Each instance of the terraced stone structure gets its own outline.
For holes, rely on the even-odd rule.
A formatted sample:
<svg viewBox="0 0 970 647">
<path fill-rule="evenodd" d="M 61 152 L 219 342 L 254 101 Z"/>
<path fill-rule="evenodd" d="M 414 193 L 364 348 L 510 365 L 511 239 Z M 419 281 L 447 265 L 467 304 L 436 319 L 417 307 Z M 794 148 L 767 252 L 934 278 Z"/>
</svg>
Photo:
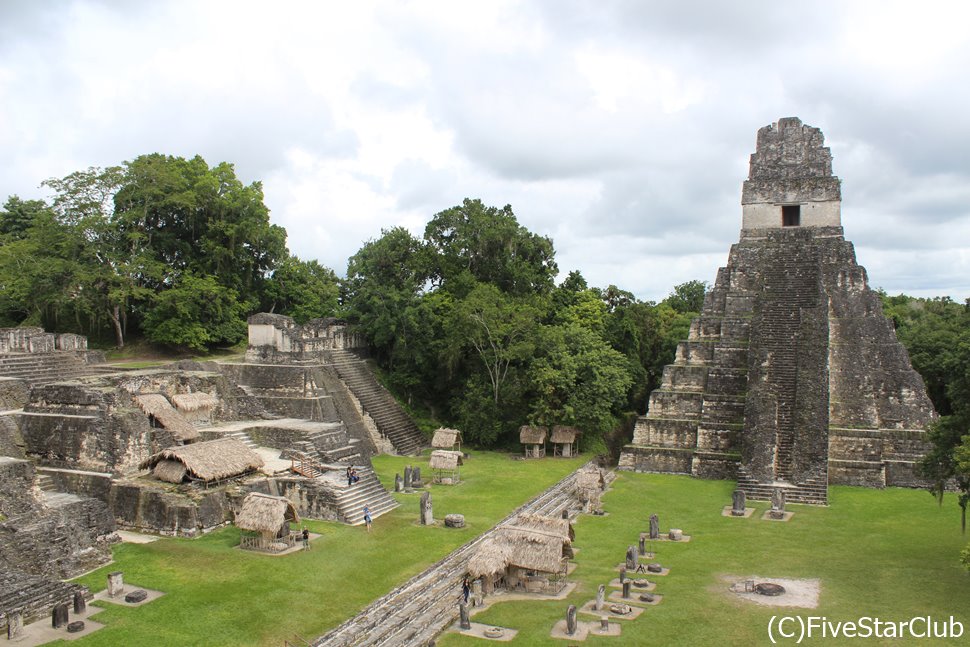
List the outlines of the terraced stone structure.
<svg viewBox="0 0 970 647">
<path fill-rule="evenodd" d="M 936 416 L 920 376 L 915 372 L 888 319 L 883 316 L 879 296 L 868 287 L 866 270 L 856 263 L 853 245 L 842 237 L 840 180 L 832 174 L 831 154 L 820 130 L 803 124 L 798 118 L 785 118 L 759 130 L 749 174 L 742 191 L 742 232 L 706 298 L 701 315 L 692 322 L 688 339 L 679 344 L 674 364 L 666 366 L 661 387 L 651 394 L 648 411 L 636 424 L 633 443 L 624 448 L 619 469 L 690 474 L 704 478 L 735 478 L 748 497 L 769 500 L 773 488 L 784 487 L 788 502 L 826 503 L 828 483 L 876 487 L 921 485 L 913 467 L 928 449 L 924 428 Z"/>
</svg>

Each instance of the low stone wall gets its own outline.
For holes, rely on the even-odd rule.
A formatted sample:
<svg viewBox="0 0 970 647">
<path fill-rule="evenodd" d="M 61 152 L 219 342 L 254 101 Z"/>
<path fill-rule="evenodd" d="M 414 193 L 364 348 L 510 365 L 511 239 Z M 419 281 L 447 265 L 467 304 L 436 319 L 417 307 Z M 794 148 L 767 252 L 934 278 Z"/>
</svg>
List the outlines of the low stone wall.
<svg viewBox="0 0 970 647">
<path fill-rule="evenodd" d="M 58 492 L 64 492 L 96 499 L 106 503 L 110 502 L 110 497 L 112 486 L 112 475 L 108 473 L 103 473 L 64 469 L 39 467 L 37 471 L 38 475 L 45 475 L 50 478 L 54 490 Z"/>
<path fill-rule="evenodd" d="M 110 507 L 120 527 L 164 535 L 193 537 L 222 525 L 231 520 L 232 505 L 226 491 L 222 489 L 211 491 L 195 499 L 164 490 L 159 486 L 149 483 L 138 483 L 130 481 L 119 481 L 113 485 L 110 495 Z"/>
<path fill-rule="evenodd" d="M 335 491 L 320 482 L 313 480 L 279 478 L 273 480 L 279 495 L 287 498 L 294 504 L 300 516 L 314 519 L 332 521 L 340 521 L 336 495 Z"/>
</svg>

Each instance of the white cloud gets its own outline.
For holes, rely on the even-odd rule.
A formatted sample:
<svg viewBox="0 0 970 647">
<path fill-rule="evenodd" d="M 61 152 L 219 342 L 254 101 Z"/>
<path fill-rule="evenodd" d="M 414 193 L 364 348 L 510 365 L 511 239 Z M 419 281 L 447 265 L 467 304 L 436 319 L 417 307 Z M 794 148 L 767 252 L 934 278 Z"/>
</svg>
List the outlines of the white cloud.
<svg viewBox="0 0 970 647">
<path fill-rule="evenodd" d="M 483 3 L 426 2 L 284 3 L 173 0 L 148 3 L 66 0 L 53 3 L 0 3 L 0 195 L 37 196 L 41 180 L 155 151 L 234 163 L 243 181 L 262 180 L 273 220 L 288 229 L 290 249 L 341 271 L 362 242 L 397 224 L 419 233 L 433 214 L 474 196 L 498 207 L 510 202 L 523 225 L 555 240 L 561 271 L 580 269 L 592 285 L 615 284 L 645 299 L 662 299 L 674 284 L 693 279 L 713 281 L 739 231 L 741 185 L 758 128 L 783 116 L 797 116 L 826 132 L 844 188 L 844 222 L 874 283 L 891 291 L 970 297 L 966 276 L 970 276 L 970 123 L 964 114 L 970 90 L 966 3 L 826 2 L 807 4 L 631 1 L 524 3 L 511 0 Z"/>
</svg>

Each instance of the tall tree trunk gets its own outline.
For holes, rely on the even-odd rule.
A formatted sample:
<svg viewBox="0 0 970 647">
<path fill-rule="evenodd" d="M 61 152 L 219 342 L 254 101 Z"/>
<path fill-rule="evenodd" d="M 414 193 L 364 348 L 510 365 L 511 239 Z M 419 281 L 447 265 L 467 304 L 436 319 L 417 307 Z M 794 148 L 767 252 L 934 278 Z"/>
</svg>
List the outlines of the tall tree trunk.
<svg viewBox="0 0 970 647">
<path fill-rule="evenodd" d="M 124 334 L 121 322 L 120 305 L 113 305 L 110 315 L 112 321 L 115 329 L 116 339 L 116 345 L 118 349 L 122 349 L 124 346 Z"/>
</svg>

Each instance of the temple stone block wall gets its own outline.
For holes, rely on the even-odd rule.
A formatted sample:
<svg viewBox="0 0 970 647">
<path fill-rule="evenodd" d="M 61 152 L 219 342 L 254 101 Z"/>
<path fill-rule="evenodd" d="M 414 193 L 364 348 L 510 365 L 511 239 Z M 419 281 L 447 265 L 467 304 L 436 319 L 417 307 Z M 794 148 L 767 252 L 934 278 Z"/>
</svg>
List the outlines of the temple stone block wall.
<svg viewBox="0 0 970 647">
<path fill-rule="evenodd" d="M 365 348 L 364 339 L 351 329 L 345 321 L 334 318 L 313 319 L 302 325 L 297 324 L 291 317 L 267 313 L 260 313 L 251 316 L 248 320 L 249 332 L 249 345 L 246 356 L 247 363 L 289 363 L 323 357 L 331 349 L 342 349 Z"/>
<path fill-rule="evenodd" d="M 103 502 L 88 498 L 72 497 L 69 501 L 55 507 L 36 510 L 0 522 L 0 565 L 29 573 L 57 578 L 69 578 L 102 565 L 111 560 L 108 539 L 115 531 L 115 521 L 109 509 Z"/>
<path fill-rule="evenodd" d="M 688 339 L 679 345 L 673 364 L 665 368 L 661 386 L 650 395 L 647 414 L 636 423 L 633 441 L 621 454 L 620 469 L 686 473 L 705 478 L 738 478 L 740 488 L 751 498 L 768 498 L 773 487 L 786 487 L 789 502 L 825 503 L 828 482 L 876 487 L 921 485 L 913 469 L 929 448 L 924 429 L 936 416 L 921 379 L 881 310 L 880 297 L 868 287 L 865 269 L 857 264 L 852 244 L 844 240 L 840 212 L 840 180 L 832 174 L 830 153 L 819 130 L 790 117 L 760 130 L 742 196 L 742 228 L 739 242 L 731 247 L 727 267 L 720 268 L 699 317 L 692 322 Z"/>
</svg>

